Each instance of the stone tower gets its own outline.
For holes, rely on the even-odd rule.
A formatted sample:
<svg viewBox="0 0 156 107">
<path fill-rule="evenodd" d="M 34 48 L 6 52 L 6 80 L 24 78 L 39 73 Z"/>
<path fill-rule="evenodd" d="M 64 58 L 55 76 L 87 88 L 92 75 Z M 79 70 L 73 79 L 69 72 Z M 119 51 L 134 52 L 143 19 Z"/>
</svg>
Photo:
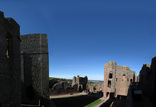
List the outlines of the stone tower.
<svg viewBox="0 0 156 107">
<path fill-rule="evenodd" d="M 48 107 L 49 101 L 48 103 L 49 97 L 49 61 L 48 48 L 48 44 L 47 35 L 45 34 L 28 34 L 26 35 L 22 35 L 21 38 L 21 68 L 22 76 L 21 74 L 22 88 L 22 104 L 35 104 L 35 105 L 39 103 L 39 101 L 46 107 Z"/>
<path fill-rule="evenodd" d="M 105 64 L 104 67 L 104 92 L 103 90 L 104 94 L 104 97 L 107 97 L 109 95 L 112 97 L 117 97 L 118 95 L 123 96 L 127 96 L 128 89 L 130 84 L 132 83 L 130 82 L 135 82 L 136 80 L 136 75 L 135 71 L 131 71 L 129 67 L 127 66 L 117 66 L 115 61 L 110 61 L 110 62 Z"/>
<path fill-rule="evenodd" d="M 74 75 L 72 83 L 72 87 L 75 87 L 76 86 L 78 91 L 86 90 L 87 89 L 88 77 L 87 76 L 83 77 L 79 77 L 79 74 L 76 78 Z"/>
<path fill-rule="evenodd" d="M 2 11 L 1 13 L 0 11 L 0 107 L 20 107 L 21 105 L 21 88 L 20 90 L 21 84 L 21 80 L 20 59 L 20 27 L 16 21 L 14 19 L 10 18 L 5 18 Z"/>
<path fill-rule="evenodd" d="M 152 58 L 151 65 L 147 64 L 147 63 L 143 65 L 141 70 L 140 71 L 139 77 L 140 75 L 139 82 L 139 89 L 141 89 L 143 94 L 141 95 L 145 98 L 150 100 L 143 100 L 143 101 L 146 105 L 148 107 L 155 107 L 156 105 L 156 97 L 155 99 L 156 93 L 156 56 Z"/>
</svg>

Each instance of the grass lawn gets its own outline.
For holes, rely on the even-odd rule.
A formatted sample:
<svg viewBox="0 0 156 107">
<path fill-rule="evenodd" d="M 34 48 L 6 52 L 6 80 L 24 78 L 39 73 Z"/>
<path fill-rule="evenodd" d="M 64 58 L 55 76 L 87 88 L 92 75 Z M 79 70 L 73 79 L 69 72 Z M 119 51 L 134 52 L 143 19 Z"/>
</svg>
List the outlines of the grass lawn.
<svg viewBox="0 0 156 107">
<path fill-rule="evenodd" d="M 85 106 L 86 107 L 93 107 L 102 102 L 104 100 L 99 99 Z"/>
<path fill-rule="evenodd" d="M 69 97 L 65 98 L 61 98 L 51 99 L 55 104 L 57 107 L 83 107 L 97 100 L 99 98 L 96 97 L 84 95 L 81 95 L 77 96 Z"/>
<path fill-rule="evenodd" d="M 61 97 L 57 98 L 53 98 L 51 99 L 56 99 L 65 98 L 69 98 L 82 96 L 84 95 L 75 95 L 73 96 Z"/>
</svg>

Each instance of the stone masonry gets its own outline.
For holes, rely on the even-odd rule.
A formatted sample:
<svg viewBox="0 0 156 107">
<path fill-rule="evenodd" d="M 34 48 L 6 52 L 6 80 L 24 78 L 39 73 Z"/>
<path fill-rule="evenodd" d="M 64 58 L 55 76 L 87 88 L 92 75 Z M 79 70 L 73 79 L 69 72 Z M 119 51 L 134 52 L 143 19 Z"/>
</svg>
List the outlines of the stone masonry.
<svg viewBox="0 0 156 107">
<path fill-rule="evenodd" d="M 22 104 L 35 104 L 35 105 L 39 103 L 39 99 L 40 100 L 42 104 L 46 107 L 50 106 L 49 105 L 48 99 L 49 101 L 49 63 L 48 48 L 48 44 L 47 35 L 45 34 L 28 34 L 26 35 L 22 35 L 21 38 L 21 68 L 22 76 L 21 74 L 22 88 Z"/>
<path fill-rule="evenodd" d="M 0 11 L 0 107 L 20 107 L 21 103 L 21 88 L 20 90 L 21 84 L 21 79 L 20 62 L 20 27 L 16 21 L 14 19 L 10 18 L 5 18 L 2 11 L 1 13 Z"/>
<path fill-rule="evenodd" d="M 76 78 L 74 75 L 72 83 L 72 87 L 76 87 L 75 86 L 77 87 L 77 91 L 87 90 L 85 89 L 87 89 L 88 79 L 86 75 L 83 79 L 83 77 L 79 77 L 79 74 Z"/>
<path fill-rule="evenodd" d="M 116 62 L 114 61 L 110 61 L 110 62 L 105 64 L 104 67 L 104 92 L 103 90 L 104 94 L 104 97 L 106 97 L 111 94 L 112 95 L 115 97 L 119 96 L 117 95 L 123 96 L 127 96 L 128 89 L 130 84 L 132 83 L 130 82 L 135 82 L 137 78 L 136 77 L 136 73 L 135 71 L 131 71 L 129 67 L 127 66 L 120 66 L 116 65 Z"/>
<path fill-rule="evenodd" d="M 144 104 L 146 104 L 146 106 L 151 107 L 155 107 L 156 105 L 156 57 L 153 57 L 151 63 L 151 65 L 147 64 L 144 64 L 140 72 L 139 77 L 139 89 L 143 90 L 142 91 L 142 98 L 146 98 L 143 103 Z"/>
</svg>

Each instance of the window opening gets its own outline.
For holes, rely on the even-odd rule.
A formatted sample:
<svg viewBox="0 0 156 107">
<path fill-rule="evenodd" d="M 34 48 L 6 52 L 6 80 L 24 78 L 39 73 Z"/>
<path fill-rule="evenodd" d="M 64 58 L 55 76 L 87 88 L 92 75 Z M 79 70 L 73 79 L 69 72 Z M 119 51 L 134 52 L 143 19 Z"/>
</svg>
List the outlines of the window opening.
<svg viewBox="0 0 156 107">
<path fill-rule="evenodd" d="M 109 78 L 111 79 L 113 75 L 111 74 L 113 73 L 109 73 Z"/>
<path fill-rule="evenodd" d="M 111 88 L 111 81 L 108 81 L 108 87 Z"/>
</svg>

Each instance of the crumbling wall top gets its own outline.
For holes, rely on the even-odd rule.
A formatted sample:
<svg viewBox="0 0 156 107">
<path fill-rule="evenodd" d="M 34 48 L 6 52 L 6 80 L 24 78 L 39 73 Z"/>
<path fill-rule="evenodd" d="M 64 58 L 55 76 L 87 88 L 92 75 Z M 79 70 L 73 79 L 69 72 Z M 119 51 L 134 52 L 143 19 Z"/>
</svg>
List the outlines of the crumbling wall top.
<svg viewBox="0 0 156 107">
<path fill-rule="evenodd" d="M 156 56 L 155 55 L 152 59 L 152 62 L 156 62 Z"/>
<path fill-rule="evenodd" d="M 151 66 L 147 63 L 142 66 L 145 66 L 149 68 L 151 68 L 149 67 Z"/>
<path fill-rule="evenodd" d="M 0 11 L 0 18 L 4 17 L 4 13 Z"/>
<path fill-rule="evenodd" d="M 0 11 L 0 19 L 1 23 L 7 31 L 11 36 L 14 36 L 17 37 L 21 42 L 20 37 L 20 27 L 18 23 L 12 18 L 6 18 L 4 17 L 4 13 Z"/>
<path fill-rule="evenodd" d="M 108 61 L 110 62 L 103 64 L 106 66 L 112 65 L 116 65 L 116 62 L 114 61 Z"/>
<path fill-rule="evenodd" d="M 20 36 L 32 36 L 36 35 L 36 36 L 40 35 L 45 36 L 43 35 L 47 36 L 47 34 L 41 33 L 33 33 L 29 34 L 25 34 Z"/>
<path fill-rule="evenodd" d="M 116 62 L 114 61 L 109 61 L 109 63 L 114 64 L 112 63 L 116 64 Z"/>
</svg>

